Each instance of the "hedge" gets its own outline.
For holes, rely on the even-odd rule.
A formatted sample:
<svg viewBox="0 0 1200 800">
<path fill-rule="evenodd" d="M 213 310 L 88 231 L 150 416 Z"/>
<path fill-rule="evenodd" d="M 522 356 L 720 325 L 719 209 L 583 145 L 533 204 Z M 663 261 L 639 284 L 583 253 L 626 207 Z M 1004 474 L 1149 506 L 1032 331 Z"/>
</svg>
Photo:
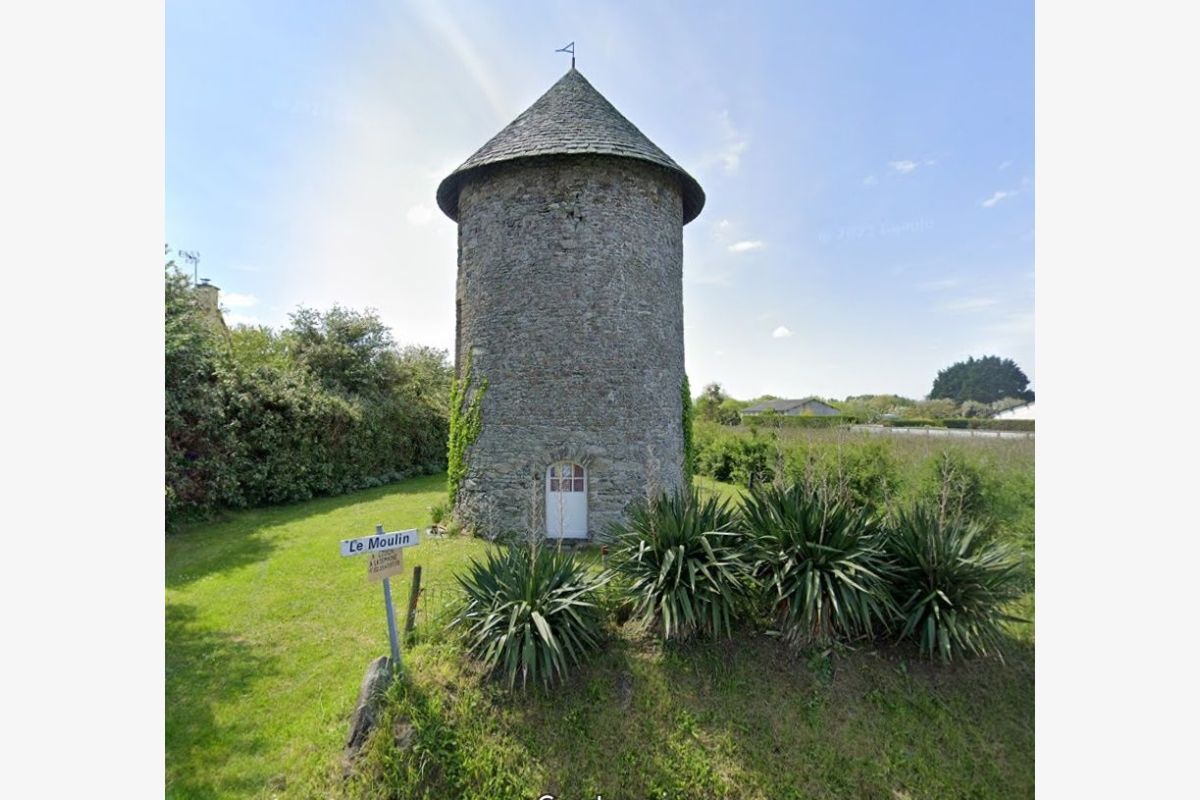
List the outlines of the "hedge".
<svg viewBox="0 0 1200 800">
<path fill-rule="evenodd" d="M 955 418 L 943 420 L 944 426 L 948 428 L 1027 432 L 1035 431 L 1034 420 L 1030 419 L 998 419 L 976 418 Z"/>
<path fill-rule="evenodd" d="M 749 415 L 742 414 L 741 424 L 748 427 L 777 428 L 789 427 L 804 428 L 828 428 L 856 424 L 862 421 L 858 417 L 847 415 L 791 415 L 771 414 Z"/>
</svg>

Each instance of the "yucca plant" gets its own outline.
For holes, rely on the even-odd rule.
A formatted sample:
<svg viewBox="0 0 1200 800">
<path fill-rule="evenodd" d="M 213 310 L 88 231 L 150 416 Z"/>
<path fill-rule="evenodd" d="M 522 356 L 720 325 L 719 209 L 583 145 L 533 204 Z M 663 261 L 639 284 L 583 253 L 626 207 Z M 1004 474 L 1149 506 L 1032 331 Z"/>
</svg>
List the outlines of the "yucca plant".
<svg viewBox="0 0 1200 800">
<path fill-rule="evenodd" d="M 633 616 L 656 627 L 665 639 L 685 639 L 697 633 L 713 636 L 731 632 L 731 623 L 746 603 L 752 578 L 741 550 L 741 535 L 733 531 L 736 513 L 728 504 L 713 497 L 699 498 L 694 490 L 687 489 L 635 504 L 630 510 L 626 523 L 613 529 L 613 556 L 615 568 L 628 578 L 634 602 Z"/>
<path fill-rule="evenodd" d="M 742 503 L 742 520 L 755 558 L 755 573 L 766 594 L 768 606 L 779 624 L 785 641 L 796 647 L 826 646 L 836 640 L 848 640 L 871 634 L 888 623 L 893 613 L 880 532 L 866 510 L 855 510 L 818 491 L 797 484 L 784 488 L 768 485 L 756 487 Z"/>
<path fill-rule="evenodd" d="M 1025 563 L 1016 549 L 986 539 L 982 526 L 959 517 L 944 518 L 928 505 L 920 504 L 898 513 L 885 540 L 885 548 L 894 564 L 893 594 L 898 610 L 900 637 L 915 640 L 924 655 L 948 661 L 972 655 L 998 654 L 1004 621 L 1021 621 L 1003 612 L 1005 605 L 1021 595 L 1025 576 Z"/>
<path fill-rule="evenodd" d="M 580 664 L 582 657 L 601 643 L 604 617 L 595 602 L 597 591 L 608 579 L 608 572 L 592 573 L 572 554 L 536 541 L 506 545 L 488 553 L 482 562 L 473 559 L 465 574 L 456 576 L 466 594 L 450 625 L 463 627 L 468 651 L 511 689 L 519 680 L 523 689 L 531 682 L 541 681 L 544 686 L 565 678 L 571 666 Z"/>
</svg>

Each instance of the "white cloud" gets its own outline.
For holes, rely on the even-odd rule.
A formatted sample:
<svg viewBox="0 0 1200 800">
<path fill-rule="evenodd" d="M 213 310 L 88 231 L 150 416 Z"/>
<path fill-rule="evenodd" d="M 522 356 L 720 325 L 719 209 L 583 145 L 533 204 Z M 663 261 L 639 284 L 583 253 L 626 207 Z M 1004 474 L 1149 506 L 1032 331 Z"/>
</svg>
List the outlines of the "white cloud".
<svg viewBox="0 0 1200 800">
<path fill-rule="evenodd" d="M 229 292 L 221 295 L 220 300 L 222 304 L 230 308 L 248 308 L 254 306 L 258 303 L 258 299 L 252 294 L 245 294 L 233 292 Z"/>
<path fill-rule="evenodd" d="M 433 220 L 435 213 L 433 208 L 425 204 L 419 204 L 412 207 L 407 211 L 406 218 L 409 224 L 417 226 L 422 226 L 426 225 Z"/>
<path fill-rule="evenodd" d="M 990 197 L 982 201 L 981 205 L 986 208 L 991 208 L 1004 199 L 1012 196 L 1017 193 L 1014 191 L 1006 191 L 998 190 Z"/>
<path fill-rule="evenodd" d="M 908 174 L 914 171 L 919 166 L 917 162 L 910 160 L 889 161 L 889 166 L 896 172 L 903 174 Z"/>
<path fill-rule="evenodd" d="M 748 146 L 748 141 L 732 124 L 727 109 L 721 113 L 721 120 L 723 132 L 724 144 L 719 156 L 724 169 L 728 173 L 736 172 L 740 165 L 740 159 Z"/>
<path fill-rule="evenodd" d="M 761 249 L 765 247 L 765 243 L 760 240 L 744 240 L 735 243 L 727 247 L 729 251 L 735 253 L 742 253 Z"/>
<path fill-rule="evenodd" d="M 977 311 L 994 305 L 998 302 L 995 298 L 985 297 L 974 297 L 970 298 L 963 298 L 946 303 L 942 306 L 943 310 L 960 312 L 965 311 Z"/>
<path fill-rule="evenodd" d="M 737 172 L 740 166 L 741 157 L 748 148 L 748 138 L 734 126 L 727 110 L 722 110 L 718 115 L 719 136 L 720 144 L 708 152 L 701 161 L 701 167 L 717 166 L 727 174 L 732 174 Z"/>
<path fill-rule="evenodd" d="M 780 325 L 772 333 L 772 338 L 790 338 L 794 333 L 788 328 L 786 326 Z"/>
<path fill-rule="evenodd" d="M 862 183 L 867 186 L 874 185 L 878 182 L 875 175 L 868 175 L 863 179 Z"/>
<path fill-rule="evenodd" d="M 946 278 L 942 279 L 932 280 L 920 284 L 918 288 L 924 291 L 938 291 L 955 287 L 961 283 L 961 280 L 957 278 Z"/>
</svg>

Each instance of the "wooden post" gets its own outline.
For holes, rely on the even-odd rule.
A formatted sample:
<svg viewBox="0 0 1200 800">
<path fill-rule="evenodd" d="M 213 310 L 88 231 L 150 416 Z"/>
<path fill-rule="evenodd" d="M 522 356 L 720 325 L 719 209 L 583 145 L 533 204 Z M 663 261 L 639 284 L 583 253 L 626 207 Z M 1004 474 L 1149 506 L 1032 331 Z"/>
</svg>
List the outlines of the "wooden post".
<svg viewBox="0 0 1200 800">
<path fill-rule="evenodd" d="M 416 609 L 420 591 L 420 587 L 422 567 L 418 565 L 413 568 L 413 576 L 408 607 L 405 628 L 405 633 L 410 634 L 414 630 Z"/>
</svg>

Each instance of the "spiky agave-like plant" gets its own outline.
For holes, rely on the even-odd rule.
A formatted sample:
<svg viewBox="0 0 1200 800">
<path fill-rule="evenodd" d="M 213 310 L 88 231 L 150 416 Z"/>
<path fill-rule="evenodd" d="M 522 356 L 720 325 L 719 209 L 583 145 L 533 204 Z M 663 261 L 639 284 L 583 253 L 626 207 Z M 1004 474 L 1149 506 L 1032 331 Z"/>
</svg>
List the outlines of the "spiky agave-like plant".
<svg viewBox="0 0 1200 800">
<path fill-rule="evenodd" d="M 583 655 L 599 646 L 603 631 L 603 615 L 596 603 L 597 591 L 609 578 L 607 571 L 595 575 L 572 553 L 545 546 L 541 541 L 531 541 L 502 546 L 486 554 L 482 562 L 473 559 L 465 574 L 456 576 L 466 595 L 450 625 L 463 627 L 468 651 L 512 689 L 520 677 L 522 688 L 539 680 L 548 688 L 553 681 L 565 679 L 571 666 L 580 664 Z"/>
<path fill-rule="evenodd" d="M 893 612 L 880 533 L 866 509 L 855 510 L 818 491 L 797 484 L 783 488 L 767 485 L 755 488 L 742 502 L 743 523 L 755 558 L 755 573 L 767 594 L 769 607 L 780 625 L 785 642 L 798 647 L 819 646 L 872 634 L 878 628 L 886 626 Z"/>
<path fill-rule="evenodd" d="M 712 636 L 731 633 L 733 621 L 745 606 L 752 577 L 741 551 L 741 535 L 733 530 L 736 514 L 729 504 L 714 497 L 701 497 L 689 488 L 636 503 L 629 511 L 627 522 L 612 529 L 615 568 L 627 578 L 634 598 L 634 616 L 656 627 L 665 639 L 685 639 L 697 633 Z"/>
<path fill-rule="evenodd" d="M 1010 546 L 986 540 L 982 526 L 958 517 L 942 519 L 934 508 L 921 504 L 898 512 L 885 539 L 885 548 L 894 563 L 893 595 L 897 606 L 900 637 L 916 640 L 923 655 L 949 661 L 969 655 L 998 654 L 1004 621 L 1021 621 L 1003 611 L 1006 604 L 1020 596 L 1024 582 L 1026 566 L 1019 552 Z"/>
</svg>

